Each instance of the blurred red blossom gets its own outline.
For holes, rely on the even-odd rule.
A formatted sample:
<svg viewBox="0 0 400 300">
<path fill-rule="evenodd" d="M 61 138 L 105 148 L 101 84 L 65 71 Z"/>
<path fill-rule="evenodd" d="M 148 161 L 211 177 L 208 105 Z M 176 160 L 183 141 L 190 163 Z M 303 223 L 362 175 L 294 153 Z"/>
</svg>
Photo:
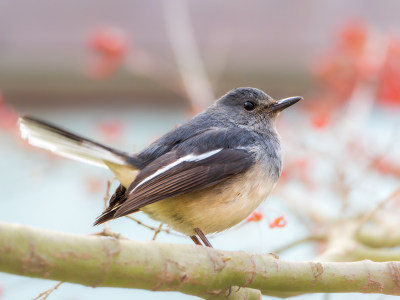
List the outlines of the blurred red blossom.
<svg viewBox="0 0 400 300">
<path fill-rule="evenodd" d="M 122 122 L 120 120 L 116 119 L 112 119 L 110 120 L 98 123 L 98 128 L 103 136 L 108 140 L 117 140 L 122 138 L 124 133 L 124 126 Z"/>
<path fill-rule="evenodd" d="M 104 179 L 100 178 L 88 177 L 86 179 L 85 177 L 84 183 L 86 190 L 89 195 L 99 194 L 99 193 L 103 192 L 104 183 Z"/>
<path fill-rule="evenodd" d="M 377 99 L 382 103 L 392 105 L 400 105 L 400 38 L 391 38 L 388 43 L 384 62 L 381 70 L 378 84 L 377 95 Z"/>
<path fill-rule="evenodd" d="M 325 54 L 318 60 L 314 70 L 315 77 L 323 86 L 326 91 L 336 96 L 336 101 L 344 101 L 349 98 L 355 86 L 360 75 L 370 68 L 364 68 L 365 61 L 364 57 L 367 38 L 367 28 L 365 24 L 358 20 L 352 20 L 339 29 L 338 38 Z"/>
<path fill-rule="evenodd" d="M 314 183 L 310 176 L 311 164 L 312 162 L 309 157 L 298 157 L 294 159 L 287 158 L 289 159 L 285 163 L 278 185 L 283 185 L 286 181 L 295 179 L 295 180 L 304 184 L 304 186 L 311 190 L 315 188 Z"/>
<path fill-rule="evenodd" d="M 392 175 L 400 178 L 400 164 L 397 164 L 391 160 L 385 159 L 386 158 L 381 158 L 374 161 L 373 166 L 374 169 L 382 174 L 387 175 Z"/>
<path fill-rule="evenodd" d="M 339 31 L 339 40 L 338 47 L 340 50 L 356 56 L 362 53 L 364 49 L 365 44 L 367 40 L 367 26 L 361 20 L 353 19 L 346 23 Z"/>
<path fill-rule="evenodd" d="M 0 92 L 0 127 L 5 130 L 11 131 L 16 129 L 16 126 L 18 118 L 16 111 L 12 107 L 5 104 L 3 95 Z"/>
<path fill-rule="evenodd" d="M 336 40 L 330 47 L 317 61 L 313 70 L 314 76 L 322 88 L 322 94 L 318 97 L 325 100 L 323 104 L 319 103 L 321 107 L 328 102 L 335 103 L 337 106 L 344 102 L 349 100 L 358 83 L 362 83 L 374 86 L 376 91 L 375 97 L 379 104 L 400 105 L 400 38 L 373 34 L 369 27 L 363 22 L 359 20 L 351 20 L 339 29 Z"/>
<path fill-rule="evenodd" d="M 90 71 L 90 75 L 97 78 L 103 78 L 115 73 L 122 64 L 123 63 L 129 48 L 127 36 L 122 29 L 114 27 L 105 28 L 99 29 L 90 34 L 88 41 L 88 45 L 91 50 L 97 54 L 97 58 L 93 64 Z"/>
<path fill-rule="evenodd" d="M 278 185 L 282 184 L 288 180 L 289 176 L 286 166 L 283 166 L 283 167 L 280 178 L 279 177 Z"/>
<path fill-rule="evenodd" d="M 254 211 L 249 217 L 247 217 L 245 222 L 247 223 L 250 222 L 258 222 L 262 220 L 264 216 L 263 215 L 261 212 Z"/>
<path fill-rule="evenodd" d="M 272 230 L 272 228 L 281 228 L 286 226 L 287 222 L 283 215 L 281 216 L 280 216 L 275 219 L 271 222 L 270 221 L 269 226 Z"/>
<path fill-rule="evenodd" d="M 326 128 L 329 124 L 330 120 L 330 117 L 328 113 L 320 111 L 322 112 L 319 113 L 314 115 L 311 120 L 312 124 L 312 126 L 316 129 L 322 129 Z"/>
</svg>

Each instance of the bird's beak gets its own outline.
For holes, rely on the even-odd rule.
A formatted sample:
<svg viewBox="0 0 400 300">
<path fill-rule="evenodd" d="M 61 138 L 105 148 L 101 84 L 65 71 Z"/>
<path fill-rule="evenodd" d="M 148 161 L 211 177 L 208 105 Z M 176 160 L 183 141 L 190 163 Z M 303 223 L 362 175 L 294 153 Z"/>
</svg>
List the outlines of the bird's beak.
<svg viewBox="0 0 400 300">
<path fill-rule="evenodd" d="M 270 112 L 279 112 L 294 104 L 303 99 L 302 97 L 296 96 L 295 97 L 291 97 L 280 100 L 274 104 L 270 106 Z"/>
</svg>

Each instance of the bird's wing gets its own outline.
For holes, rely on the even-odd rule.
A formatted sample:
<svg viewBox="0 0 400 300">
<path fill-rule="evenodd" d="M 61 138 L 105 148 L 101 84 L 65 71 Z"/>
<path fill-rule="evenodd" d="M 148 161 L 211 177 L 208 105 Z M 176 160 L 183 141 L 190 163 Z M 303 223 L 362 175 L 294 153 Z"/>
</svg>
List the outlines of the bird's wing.
<svg viewBox="0 0 400 300">
<path fill-rule="evenodd" d="M 254 156 L 249 152 L 241 148 L 215 148 L 211 150 L 200 152 L 183 153 L 179 151 L 172 151 L 160 157 L 145 167 L 126 191 L 126 200 L 121 204 L 114 208 L 113 218 L 117 218 L 132 213 L 145 206 L 158 201 L 185 193 L 200 190 L 214 185 L 224 180 L 233 175 L 243 172 L 254 164 Z"/>
</svg>

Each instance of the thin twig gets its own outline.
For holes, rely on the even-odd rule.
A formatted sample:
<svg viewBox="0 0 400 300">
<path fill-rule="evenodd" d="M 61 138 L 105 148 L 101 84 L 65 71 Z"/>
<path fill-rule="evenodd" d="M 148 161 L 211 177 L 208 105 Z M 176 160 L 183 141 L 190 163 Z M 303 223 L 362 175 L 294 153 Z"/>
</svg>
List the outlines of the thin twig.
<svg viewBox="0 0 400 300">
<path fill-rule="evenodd" d="M 143 226 L 153 231 L 155 231 L 158 229 L 154 227 L 146 224 L 139 220 L 129 215 L 128 216 L 124 216 L 127 218 L 135 222 L 139 225 Z"/>
<path fill-rule="evenodd" d="M 105 210 L 108 206 L 108 200 L 110 197 L 110 192 L 111 186 L 115 178 L 112 179 L 107 181 L 106 194 L 104 198 L 104 208 Z M 107 233 L 112 232 L 108 224 L 108 220 L 107 222 L 104 222 L 104 229 L 103 231 L 104 235 L 107 235 Z"/>
<path fill-rule="evenodd" d="M 322 234 L 318 235 L 311 235 L 294 241 L 280 248 L 279 248 L 272 252 L 275 253 L 279 254 L 289 249 L 297 246 L 307 242 L 314 241 L 318 241 L 326 239 L 326 236 Z"/>
<path fill-rule="evenodd" d="M 110 189 L 112 184 L 115 179 L 115 178 L 112 179 L 107 181 L 106 194 L 104 198 L 104 209 L 106 209 L 108 205 L 108 200 L 110 197 Z"/>
<path fill-rule="evenodd" d="M 162 227 L 164 224 L 165 223 L 160 223 L 159 227 L 158 227 L 153 236 L 152 240 L 156 240 L 157 235 L 161 232 L 162 228 Z"/>
<path fill-rule="evenodd" d="M 128 215 L 129 216 L 124 216 L 127 218 L 135 222 L 139 225 L 141 225 L 153 231 L 157 231 L 158 229 L 155 227 L 148 225 L 137 219 L 133 217 Z M 168 228 L 166 229 L 160 229 L 161 232 L 166 232 L 164 233 L 170 234 L 175 236 L 184 237 L 183 235 L 172 232 Z"/>
<path fill-rule="evenodd" d="M 51 288 L 40 294 L 35 298 L 32 300 L 43 300 L 47 299 L 49 295 L 61 285 L 65 282 L 63 281 L 61 281 L 55 285 Z"/>
<path fill-rule="evenodd" d="M 391 151 L 396 142 L 399 138 L 399 126 L 396 126 L 396 127 L 392 132 L 389 139 L 389 143 L 384 147 L 384 150 L 380 150 L 379 153 L 376 153 L 372 155 L 368 158 L 368 162 L 362 169 L 357 176 L 350 181 L 347 185 L 349 190 L 365 177 L 366 172 L 373 168 L 374 165 L 380 160 L 389 152 Z"/>
<path fill-rule="evenodd" d="M 395 199 L 400 196 L 400 188 L 397 188 L 391 195 L 377 204 L 370 212 L 363 215 L 363 216 L 360 220 L 359 224 L 356 229 L 355 231 L 355 235 L 358 235 L 363 226 L 370 220 L 374 217 L 373 216 L 387 204 L 391 201 Z"/>
<path fill-rule="evenodd" d="M 345 169 L 341 168 L 338 171 L 338 180 L 337 182 L 339 186 L 337 190 L 340 195 L 341 203 L 341 211 L 340 216 L 345 216 L 346 212 L 349 207 L 349 200 L 350 188 L 346 183 Z"/>
<path fill-rule="evenodd" d="M 128 59 L 125 65 L 128 71 L 132 72 L 132 73 L 149 79 L 153 81 L 162 87 L 167 89 L 181 97 L 181 98 L 189 100 L 185 89 L 181 84 L 176 82 L 175 78 L 171 78 L 172 69 L 173 65 L 167 65 L 164 60 L 160 60 L 160 57 L 157 57 L 158 60 L 153 64 L 157 66 L 157 68 L 142 68 L 137 65 L 137 60 L 140 60 L 140 56 L 138 59 L 135 54 L 129 59 Z"/>
</svg>

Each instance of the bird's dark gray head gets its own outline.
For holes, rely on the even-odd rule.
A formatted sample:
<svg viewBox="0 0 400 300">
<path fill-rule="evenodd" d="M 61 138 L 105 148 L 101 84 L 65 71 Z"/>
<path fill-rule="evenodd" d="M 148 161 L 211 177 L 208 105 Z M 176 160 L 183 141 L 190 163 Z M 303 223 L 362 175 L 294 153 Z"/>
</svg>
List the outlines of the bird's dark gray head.
<svg viewBox="0 0 400 300">
<path fill-rule="evenodd" d="M 277 115 L 284 109 L 292 105 L 302 99 L 301 97 L 293 97 L 280 100 L 275 100 L 271 97 L 259 89 L 247 87 L 243 87 L 232 90 L 219 99 L 215 104 L 213 108 L 222 118 L 230 120 L 231 122 L 240 126 L 245 126 L 252 130 L 263 131 L 274 128 L 274 121 Z"/>
</svg>

